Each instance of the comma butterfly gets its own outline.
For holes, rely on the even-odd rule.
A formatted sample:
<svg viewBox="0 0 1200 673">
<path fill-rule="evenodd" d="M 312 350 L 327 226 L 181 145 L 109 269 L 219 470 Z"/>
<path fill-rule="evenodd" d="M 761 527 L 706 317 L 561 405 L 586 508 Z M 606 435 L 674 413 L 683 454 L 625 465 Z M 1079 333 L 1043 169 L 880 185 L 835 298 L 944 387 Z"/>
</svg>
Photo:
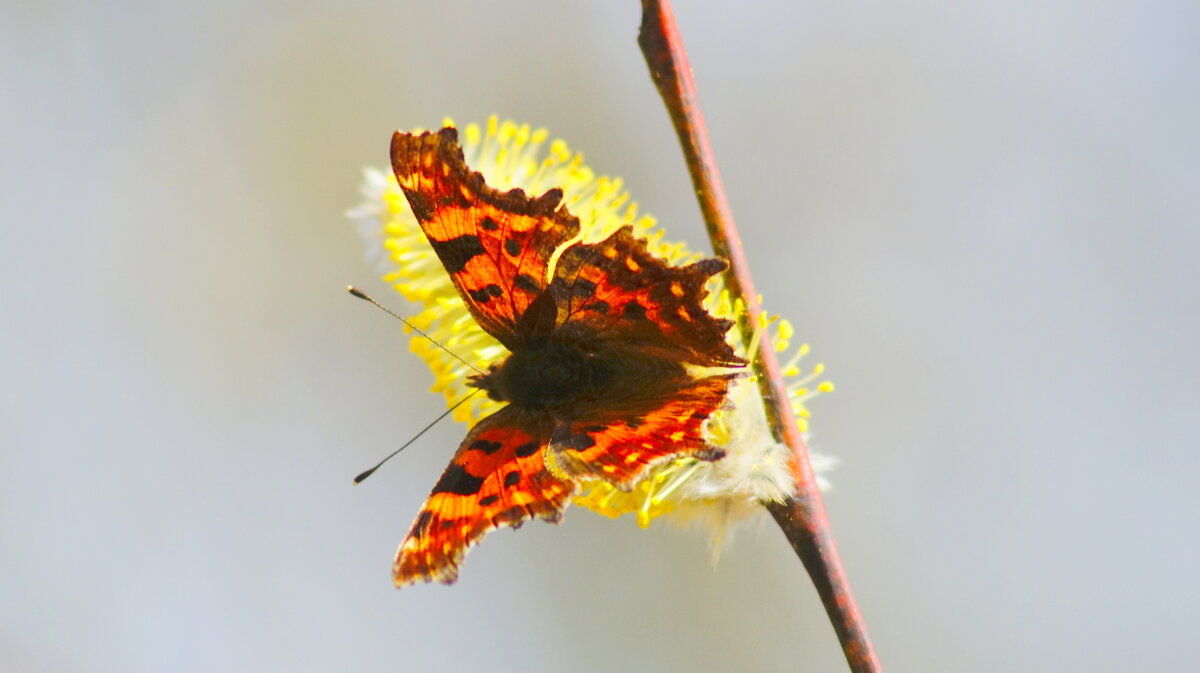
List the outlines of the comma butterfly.
<svg viewBox="0 0 1200 673">
<path fill-rule="evenodd" d="M 683 456 L 715 461 L 724 453 L 705 443 L 700 426 L 725 398 L 733 368 L 746 364 L 724 340 L 732 322 L 712 317 L 701 305 L 707 280 L 728 266 L 722 259 L 708 259 L 677 268 L 652 255 L 628 225 L 595 244 L 576 240 L 581 224 L 562 204 L 563 190 L 553 189 L 532 198 L 519 189 L 503 192 L 488 187 L 480 173 L 468 169 L 453 127 L 435 132 L 394 135 L 391 148 L 393 170 L 415 216 L 474 319 L 511 353 L 469 382 L 506 406 L 473 426 L 432 491 L 398 550 L 392 571 L 397 587 L 420 581 L 455 582 L 464 551 L 491 530 L 538 518 L 556 523 L 582 480 L 600 479 L 624 489 L 632 486 L 651 464 Z"/>
</svg>

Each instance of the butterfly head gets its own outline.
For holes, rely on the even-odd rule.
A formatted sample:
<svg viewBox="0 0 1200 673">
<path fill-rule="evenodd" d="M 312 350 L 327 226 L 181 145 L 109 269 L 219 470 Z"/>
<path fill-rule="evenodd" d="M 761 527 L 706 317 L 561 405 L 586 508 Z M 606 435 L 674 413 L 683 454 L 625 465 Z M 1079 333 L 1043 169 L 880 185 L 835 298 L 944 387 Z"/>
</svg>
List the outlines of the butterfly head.
<svg viewBox="0 0 1200 673">
<path fill-rule="evenodd" d="M 497 384 L 497 372 L 501 365 L 493 363 L 488 368 L 486 373 L 475 374 L 468 377 L 467 385 L 484 391 L 490 399 L 500 402 L 507 401 Z"/>
</svg>

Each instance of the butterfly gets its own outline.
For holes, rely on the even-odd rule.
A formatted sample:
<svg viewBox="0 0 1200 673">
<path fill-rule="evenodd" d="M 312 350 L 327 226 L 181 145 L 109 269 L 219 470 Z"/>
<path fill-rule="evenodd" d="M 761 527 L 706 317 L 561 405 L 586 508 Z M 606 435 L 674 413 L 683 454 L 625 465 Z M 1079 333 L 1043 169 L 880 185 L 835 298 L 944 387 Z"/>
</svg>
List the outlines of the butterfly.
<svg viewBox="0 0 1200 673">
<path fill-rule="evenodd" d="M 518 189 L 503 192 L 492 188 L 466 164 L 453 127 L 434 132 L 394 134 L 390 153 L 395 176 L 417 220 L 474 320 L 508 350 L 510 355 L 467 382 L 507 405 L 473 425 L 422 507 L 395 558 L 392 576 L 397 587 L 420 581 L 454 583 L 465 551 L 492 529 L 518 526 L 534 517 L 556 523 L 584 480 L 597 480 L 628 489 L 654 464 L 684 456 L 716 461 L 724 452 L 704 442 L 701 425 L 723 402 L 735 369 L 746 364 L 724 339 L 732 321 L 712 317 L 701 305 L 707 280 L 728 267 L 721 259 L 706 259 L 678 268 L 653 255 L 628 225 L 598 242 L 582 242 L 579 221 L 564 205 L 561 188 L 533 197 Z"/>
</svg>

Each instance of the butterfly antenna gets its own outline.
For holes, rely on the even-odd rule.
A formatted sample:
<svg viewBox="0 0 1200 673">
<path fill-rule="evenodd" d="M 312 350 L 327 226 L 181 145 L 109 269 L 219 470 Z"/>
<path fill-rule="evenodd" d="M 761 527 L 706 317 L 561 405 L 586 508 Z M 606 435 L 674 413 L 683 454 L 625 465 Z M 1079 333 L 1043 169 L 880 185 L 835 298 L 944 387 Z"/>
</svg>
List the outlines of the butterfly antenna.
<svg viewBox="0 0 1200 673">
<path fill-rule="evenodd" d="M 402 446 L 387 456 L 373 467 L 361 473 L 355 477 L 354 482 L 356 484 L 360 483 L 370 476 L 385 463 L 413 443 L 436 424 L 480 391 L 476 389 L 453 405 L 432 422 L 424 428 Z"/>
<path fill-rule="evenodd" d="M 348 286 L 348 291 L 354 296 L 370 303 L 392 316 L 400 320 L 406 325 L 413 330 L 466 366 L 479 374 L 484 374 L 481 370 L 463 359 L 458 355 L 431 337 L 422 330 L 403 317 L 384 306 L 360 290 L 353 286 Z"/>
</svg>

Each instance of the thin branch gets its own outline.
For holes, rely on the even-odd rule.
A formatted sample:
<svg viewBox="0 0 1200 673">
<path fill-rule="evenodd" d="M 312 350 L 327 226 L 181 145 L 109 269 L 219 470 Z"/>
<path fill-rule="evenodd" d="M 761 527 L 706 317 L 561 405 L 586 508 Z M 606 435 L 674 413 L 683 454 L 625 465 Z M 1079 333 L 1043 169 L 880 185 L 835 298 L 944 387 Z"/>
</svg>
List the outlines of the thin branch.
<svg viewBox="0 0 1200 673">
<path fill-rule="evenodd" d="M 837 633 L 850 668 L 855 673 L 882 673 L 881 669 L 840 560 L 804 439 L 797 426 L 783 379 L 767 334 L 763 333 L 754 366 L 774 436 L 792 448 L 791 465 L 797 492 L 791 501 L 765 504 L 808 571 Z M 712 151 L 687 58 L 669 0 L 642 0 L 643 13 L 638 42 L 676 129 L 715 253 L 730 262 L 725 284 L 731 294 L 744 300 L 746 311 L 738 320 L 743 343 L 749 343 L 762 312 Z"/>
</svg>

